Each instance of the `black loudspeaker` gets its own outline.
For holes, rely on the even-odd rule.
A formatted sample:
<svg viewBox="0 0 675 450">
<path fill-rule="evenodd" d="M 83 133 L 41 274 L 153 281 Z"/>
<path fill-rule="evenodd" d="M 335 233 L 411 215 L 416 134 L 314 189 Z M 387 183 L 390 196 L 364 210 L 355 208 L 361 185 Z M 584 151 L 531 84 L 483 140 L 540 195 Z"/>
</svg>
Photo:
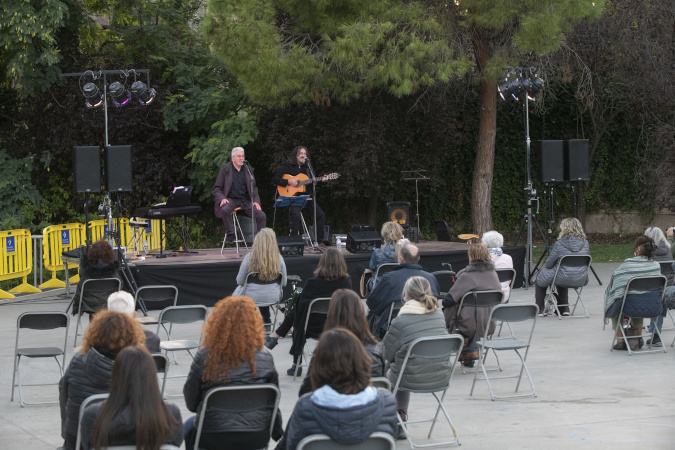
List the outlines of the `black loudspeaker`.
<svg viewBox="0 0 675 450">
<path fill-rule="evenodd" d="M 324 229 L 323 240 L 322 242 L 328 245 L 331 245 L 332 241 L 332 236 L 329 225 L 324 225 Z M 309 227 L 309 233 L 312 240 L 314 239 L 314 227 L 313 225 Z"/>
<path fill-rule="evenodd" d="M 446 222 L 444 221 L 437 221 L 435 225 L 437 240 L 440 241 L 451 241 L 451 238 L 448 226 Z"/>
<path fill-rule="evenodd" d="M 101 179 L 100 148 L 97 146 L 74 146 L 73 151 L 74 192 L 100 192 L 101 188 Z"/>
<path fill-rule="evenodd" d="M 538 160 L 539 158 L 539 177 L 542 182 L 559 182 L 565 180 L 563 141 L 561 140 L 543 140 L 539 142 Z"/>
<path fill-rule="evenodd" d="M 108 191 L 115 192 L 132 192 L 132 155 L 131 146 L 127 145 L 121 145 L 119 146 L 110 146 L 106 147 L 106 186 Z"/>
<path fill-rule="evenodd" d="M 404 227 L 410 226 L 410 202 L 387 202 L 387 216 L 390 221 L 395 222 Z"/>
<path fill-rule="evenodd" d="M 238 214 L 238 220 L 246 243 L 252 243 L 254 239 L 254 236 L 252 232 L 252 223 L 255 227 L 255 225 L 252 219 L 247 216 L 243 214 Z"/>
<path fill-rule="evenodd" d="M 298 235 L 292 236 L 277 236 L 277 241 L 279 249 L 281 255 L 285 257 L 292 256 L 303 256 L 304 252 L 304 241 L 302 237 Z"/>
<path fill-rule="evenodd" d="M 352 253 L 358 253 L 371 252 L 382 245 L 382 239 L 378 233 L 374 231 L 351 231 L 347 236 L 346 249 Z"/>
<path fill-rule="evenodd" d="M 572 139 L 564 141 L 565 176 L 566 180 L 572 181 L 589 180 L 589 141 L 586 139 Z"/>
<path fill-rule="evenodd" d="M 352 231 L 356 232 L 363 231 L 376 231 L 374 227 L 370 225 L 362 224 L 352 224 Z"/>
</svg>

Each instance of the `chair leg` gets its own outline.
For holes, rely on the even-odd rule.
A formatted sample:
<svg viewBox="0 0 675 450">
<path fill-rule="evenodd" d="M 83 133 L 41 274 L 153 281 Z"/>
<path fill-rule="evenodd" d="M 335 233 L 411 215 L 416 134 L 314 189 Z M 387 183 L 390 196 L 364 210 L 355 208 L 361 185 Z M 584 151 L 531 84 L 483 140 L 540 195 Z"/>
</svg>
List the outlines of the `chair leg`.
<svg viewBox="0 0 675 450">
<path fill-rule="evenodd" d="M 18 367 L 18 364 L 20 359 L 20 355 L 15 354 L 14 361 L 14 367 L 12 385 L 10 402 L 14 400 L 14 392 Z"/>
<path fill-rule="evenodd" d="M 78 317 L 76 323 L 76 327 L 74 341 L 73 347 L 76 347 L 77 340 L 79 329 L 79 328 L 81 321 L 82 314 L 80 310 L 77 315 L 78 315 Z"/>
</svg>

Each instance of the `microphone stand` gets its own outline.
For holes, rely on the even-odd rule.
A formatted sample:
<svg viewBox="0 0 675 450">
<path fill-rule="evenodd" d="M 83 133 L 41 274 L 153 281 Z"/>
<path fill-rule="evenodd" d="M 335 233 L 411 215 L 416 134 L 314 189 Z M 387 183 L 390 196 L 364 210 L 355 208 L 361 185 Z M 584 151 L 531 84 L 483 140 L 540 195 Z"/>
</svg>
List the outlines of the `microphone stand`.
<svg viewBox="0 0 675 450">
<path fill-rule="evenodd" d="M 255 237 L 256 227 L 255 212 L 256 208 L 254 204 L 253 182 L 254 178 L 252 172 L 250 164 L 245 159 L 244 166 L 245 166 L 250 178 L 250 182 L 248 187 L 251 203 L 251 222 L 252 242 Z M 247 239 L 243 235 L 244 240 Z"/>
<path fill-rule="evenodd" d="M 319 247 L 317 237 L 317 214 L 316 209 L 317 205 L 316 194 L 316 182 L 317 184 L 315 173 L 311 164 L 309 158 L 305 158 L 305 162 L 307 163 L 310 174 L 312 181 L 312 190 L 313 206 L 314 228 L 314 233 L 312 244 L 312 249 L 321 253 L 324 251 Z M 311 241 L 311 235 L 310 238 Z"/>
</svg>

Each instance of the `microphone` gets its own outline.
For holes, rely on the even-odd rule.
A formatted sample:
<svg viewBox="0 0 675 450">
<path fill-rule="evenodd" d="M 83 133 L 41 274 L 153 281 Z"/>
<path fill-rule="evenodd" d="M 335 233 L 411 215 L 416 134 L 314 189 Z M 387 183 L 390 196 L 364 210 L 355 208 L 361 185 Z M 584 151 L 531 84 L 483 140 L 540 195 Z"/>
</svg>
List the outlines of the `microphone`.
<svg viewBox="0 0 675 450">
<path fill-rule="evenodd" d="M 309 159 L 310 158 L 306 157 L 304 159 L 305 162 L 309 161 Z"/>
<path fill-rule="evenodd" d="M 248 164 L 250 163 L 246 160 L 244 160 L 243 162 L 244 164 Z"/>
</svg>

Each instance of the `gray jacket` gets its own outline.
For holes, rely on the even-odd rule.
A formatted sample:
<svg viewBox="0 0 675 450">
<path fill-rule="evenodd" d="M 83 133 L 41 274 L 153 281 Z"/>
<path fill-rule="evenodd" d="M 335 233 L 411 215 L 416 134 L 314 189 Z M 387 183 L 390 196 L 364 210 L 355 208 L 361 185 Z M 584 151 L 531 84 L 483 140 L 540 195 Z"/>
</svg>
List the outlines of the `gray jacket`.
<svg viewBox="0 0 675 450">
<path fill-rule="evenodd" d="M 393 388 L 399 375 L 406 353 L 411 342 L 420 337 L 433 336 L 442 336 L 448 334 L 442 312 L 438 310 L 428 314 L 401 314 L 394 320 L 383 341 L 385 359 L 391 363 L 388 376 Z M 414 360 L 409 360 L 406 372 L 400 384 L 410 389 L 433 389 L 447 385 L 449 374 L 449 363 L 448 358 L 440 358 L 419 364 Z"/>
<path fill-rule="evenodd" d="M 571 236 L 567 236 L 556 241 L 552 248 L 543 268 L 539 272 L 537 276 L 536 283 L 541 287 L 547 287 L 551 285 L 555 274 L 558 261 L 561 257 L 569 255 L 590 255 L 588 240 L 583 241 L 577 237 Z M 562 266 L 558 275 L 557 284 L 567 287 L 575 287 L 586 286 L 588 279 L 588 272 L 587 268 L 572 268 Z"/>
</svg>

